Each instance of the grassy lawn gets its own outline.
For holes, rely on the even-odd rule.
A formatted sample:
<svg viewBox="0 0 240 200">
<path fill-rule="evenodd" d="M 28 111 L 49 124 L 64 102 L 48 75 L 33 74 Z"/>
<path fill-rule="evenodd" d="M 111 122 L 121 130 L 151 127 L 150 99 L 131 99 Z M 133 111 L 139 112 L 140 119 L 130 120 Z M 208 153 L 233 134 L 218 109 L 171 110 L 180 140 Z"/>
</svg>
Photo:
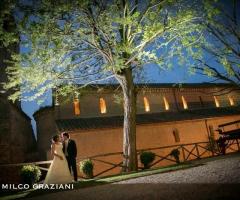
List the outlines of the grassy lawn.
<svg viewBox="0 0 240 200">
<path fill-rule="evenodd" d="M 179 170 L 181 170 L 198 166 L 208 162 L 221 159 L 226 159 L 224 158 L 239 156 L 240 154 L 238 153 L 228 155 L 206 158 L 198 160 L 189 161 L 185 163 L 173 165 L 165 167 L 158 168 L 141 171 L 128 173 L 98 178 L 92 179 L 82 179 L 81 181 L 74 183 L 74 190 L 101 185 L 113 183 L 125 180 L 156 174 L 169 172 Z M 0 199 L 3 200 L 18 199 L 20 198 L 37 196 L 38 195 L 42 195 L 54 192 L 61 192 L 65 190 L 54 190 L 32 189 L 30 190 L 17 192 L 3 196 L 1 194 Z M 66 190 L 64 191 L 68 191 L 70 190 Z"/>
</svg>

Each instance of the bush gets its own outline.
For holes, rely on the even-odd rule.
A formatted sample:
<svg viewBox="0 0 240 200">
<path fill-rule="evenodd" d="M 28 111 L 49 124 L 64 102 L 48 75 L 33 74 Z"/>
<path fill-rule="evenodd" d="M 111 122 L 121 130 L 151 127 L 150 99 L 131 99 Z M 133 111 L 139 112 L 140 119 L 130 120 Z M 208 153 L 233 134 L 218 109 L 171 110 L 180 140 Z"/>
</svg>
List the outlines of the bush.
<svg viewBox="0 0 240 200">
<path fill-rule="evenodd" d="M 20 172 L 20 174 L 24 183 L 32 185 L 32 184 L 37 182 L 38 181 L 39 181 L 41 174 L 41 172 L 38 166 L 32 165 L 27 165 L 23 166 Z"/>
<path fill-rule="evenodd" d="M 177 149 L 173 149 L 170 154 L 170 155 L 174 157 L 176 161 L 176 163 L 180 163 L 179 154 L 180 156 L 180 151 Z"/>
<path fill-rule="evenodd" d="M 89 159 L 87 159 L 80 162 L 80 171 L 85 174 L 87 178 L 93 178 L 93 170 L 94 166 L 92 161 Z"/>
<path fill-rule="evenodd" d="M 207 143 L 206 148 L 208 151 L 214 152 L 218 152 L 218 144 L 217 143 L 212 136 L 209 136 L 209 143 Z"/>
<path fill-rule="evenodd" d="M 155 153 L 151 152 L 142 152 L 140 156 L 140 160 L 143 165 L 144 165 L 144 169 L 148 169 L 150 167 L 149 165 L 154 161 L 155 157 Z"/>
</svg>

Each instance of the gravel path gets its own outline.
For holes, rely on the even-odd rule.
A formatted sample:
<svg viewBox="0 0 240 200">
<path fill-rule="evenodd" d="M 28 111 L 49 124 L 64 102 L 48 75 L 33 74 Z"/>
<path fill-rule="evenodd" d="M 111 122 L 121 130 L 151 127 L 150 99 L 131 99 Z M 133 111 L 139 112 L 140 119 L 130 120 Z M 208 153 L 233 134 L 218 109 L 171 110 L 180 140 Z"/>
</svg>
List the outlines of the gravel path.
<svg viewBox="0 0 240 200">
<path fill-rule="evenodd" d="M 158 199 L 165 200 L 188 200 L 192 199 L 196 200 L 209 199 L 220 200 L 240 199 L 240 154 L 230 156 L 226 156 L 220 159 L 206 163 L 200 166 L 188 169 L 172 172 L 159 174 L 123 181 L 116 183 L 71 191 L 54 193 L 42 196 L 38 196 L 32 199 L 36 200 L 45 199 L 45 200 L 50 199 L 55 200 L 79 199 L 90 200 L 94 199 L 99 200 L 106 200 L 110 199 L 117 200 L 124 199 L 153 200 Z"/>
<path fill-rule="evenodd" d="M 127 184 L 138 183 L 156 183 L 177 184 L 181 183 L 188 184 L 192 183 L 193 184 L 203 184 L 207 183 L 211 184 L 215 184 L 222 183 L 220 184 L 235 183 L 240 183 L 240 156 L 234 157 L 213 161 L 206 163 L 201 166 L 195 167 L 189 169 L 177 171 L 169 173 L 158 174 L 140 178 L 123 181 L 116 184 L 122 184 L 129 183 Z"/>
</svg>

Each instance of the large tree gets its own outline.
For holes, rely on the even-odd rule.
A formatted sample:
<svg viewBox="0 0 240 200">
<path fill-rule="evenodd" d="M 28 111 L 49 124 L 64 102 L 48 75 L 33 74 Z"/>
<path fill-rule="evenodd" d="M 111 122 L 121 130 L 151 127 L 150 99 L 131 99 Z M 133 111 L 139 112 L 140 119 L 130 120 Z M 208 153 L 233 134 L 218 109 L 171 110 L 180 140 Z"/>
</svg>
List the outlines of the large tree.
<svg viewBox="0 0 240 200">
<path fill-rule="evenodd" d="M 21 35 L 21 44 L 24 51 L 20 54 L 12 56 L 12 64 L 8 68 L 9 82 L 5 85 L 6 89 L 22 87 L 9 97 L 13 100 L 19 98 L 23 100 L 29 100 L 42 99 L 47 90 L 56 89 L 58 94 L 65 94 L 77 90 L 79 82 L 85 86 L 95 82 L 114 79 L 119 83 L 122 89 L 124 101 L 123 154 L 123 161 L 124 171 L 130 171 L 137 170 L 136 137 L 136 90 L 134 82 L 135 75 L 150 63 L 157 64 L 160 68 L 165 69 L 170 67 L 172 58 L 181 62 L 188 56 L 187 51 L 201 38 L 202 32 L 200 20 L 201 20 L 196 10 L 192 9 L 196 1 L 152 0 L 77 0 L 72 1 L 66 0 L 53 1 L 45 0 L 40 0 L 33 3 L 29 1 L 27 5 L 18 5 L 19 8 L 25 8 L 22 13 L 18 8 L 16 12 L 17 27 Z M 32 92 L 31 96 L 22 95 L 27 92 Z"/>
</svg>

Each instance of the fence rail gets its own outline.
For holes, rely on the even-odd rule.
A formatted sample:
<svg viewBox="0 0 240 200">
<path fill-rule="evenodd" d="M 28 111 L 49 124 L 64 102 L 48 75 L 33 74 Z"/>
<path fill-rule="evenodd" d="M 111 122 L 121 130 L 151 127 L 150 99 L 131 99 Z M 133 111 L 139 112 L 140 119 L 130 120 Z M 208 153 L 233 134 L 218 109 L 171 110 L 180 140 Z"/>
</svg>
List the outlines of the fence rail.
<svg viewBox="0 0 240 200">
<path fill-rule="evenodd" d="M 217 141 L 210 142 L 203 142 L 183 144 L 150 148 L 142 149 L 137 150 L 138 164 L 138 170 L 142 170 L 144 168 L 141 166 L 140 157 L 141 153 L 147 151 L 151 151 L 155 153 L 155 159 L 149 167 L 153 168 L 156 167 L 169 165 L 177 163 L 177 161 L 174 157 L 171 152 L 176 149 L 180 152 L 179 159 L 180 163 L 192 160 L 221 155 L 221 148 L 217 145 Z M 85 159 L 91 159 L 94 164 L 94 177 L 104 176 L 109 175 L 121 173 L 123 167 L 123 152 L 117 152 L 113 153 L 101 154 L 88 157 L 83 157 L 77 160 L 79 166 L 79 162 Z M 27 163 L 5 164 L 0 164 L 0 167 L 22 166 L 24 165 L 31 164 L 38 165 L 40 169 L 45 171 L 49 170 L 45 166 L 51 164 L 52 160 L 48 161 L 43 161 Z M 239 139 L 232 139 L 234 140 L 229 140 L 226 146 L 226 153 L 239 152 L 240 150 Z M 41 165 L 45 165 L 44 167 L 39 166 Z"/>
<path fill-rule="evenodd" d="M 40 167 L 38 168 L 44 171 L 48 171 L 48 168 L 45 168 L 38 165 L 46 165 L 46 164 L 50 165 L 52 162 L 52 160 L 48 160 L 50 161 L 45 161 L 31 162 L 25 163 L 27 162 L 23 163 L 7 164 L 0 164 L 0 167 L 13 167 L 17 166 L 32 165 L 37 165 Z"/>
</svg>

